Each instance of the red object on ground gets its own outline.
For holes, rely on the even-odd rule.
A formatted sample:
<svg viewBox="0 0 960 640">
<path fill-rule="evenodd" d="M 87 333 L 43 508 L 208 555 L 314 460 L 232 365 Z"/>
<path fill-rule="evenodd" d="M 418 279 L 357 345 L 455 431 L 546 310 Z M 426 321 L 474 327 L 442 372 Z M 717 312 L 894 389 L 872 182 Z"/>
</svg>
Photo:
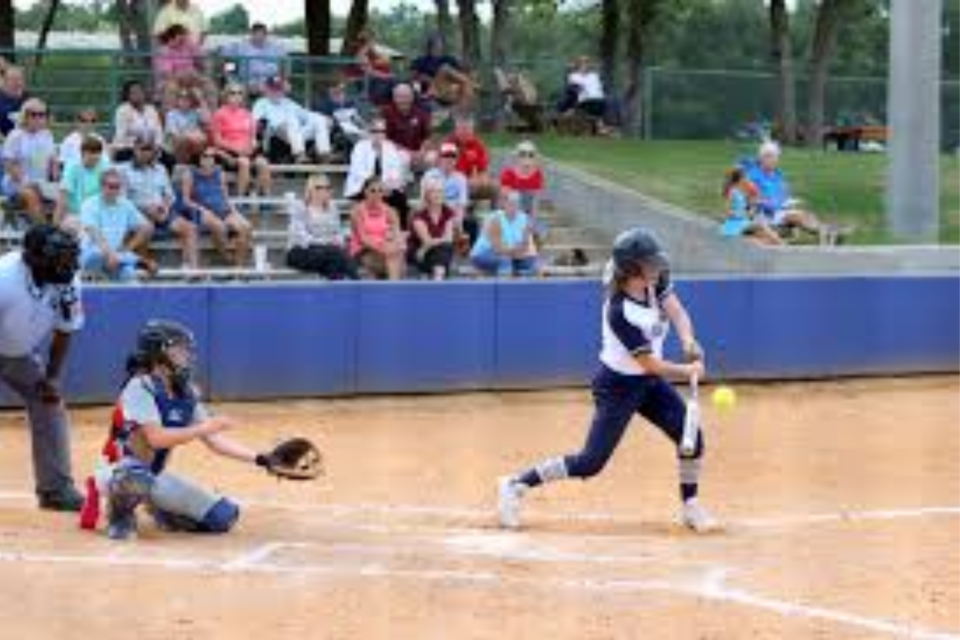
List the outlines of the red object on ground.
<svg viewBox="0 0 960 640">
<path fill-rule="evenodd" d="M 86 493 L 85 500 L 80 513 L 80 529 L 92 530 L 96 529 L 100 514 L 100 497 L 94 476 L 89 476 L 86 481 Z"/>
</svg>

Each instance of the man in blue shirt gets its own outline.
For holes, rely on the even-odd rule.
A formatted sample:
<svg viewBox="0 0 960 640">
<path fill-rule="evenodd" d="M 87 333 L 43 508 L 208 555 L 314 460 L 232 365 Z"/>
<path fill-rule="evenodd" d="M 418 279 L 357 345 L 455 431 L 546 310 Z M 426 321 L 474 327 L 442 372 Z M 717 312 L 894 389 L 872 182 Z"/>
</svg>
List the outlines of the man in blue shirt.
<svg viewBox="0 0 960 640">
<path fill-rule="evenodd" d="M 845 232 L 821 222 L 813 213 L 801 208 L 802 203 L 791 196 L 789 185 L 782 171 L 778 166 L 781 150 L 776 142 L 769 140 L 761 144 L 756 161 L 750 162 L 745 168 L 748 180 L 756 187 L 758 194 L 755 204 L 758 211 L 771 226 L 786 228 L 798 228 L 818 235 L 821 244 L 835 244 Z"/>
<path fill-rule="evenodd" d="M 109 168 L 101 175 L 101 193 L 86 200 L 81 208 L 80 218 L 85 234 L 81 255 L 81 264 L 84 271 L 102 273 L 111 278 L 123 281 L 130 281 L 138 279 L 138 269 L 152 273 L 156 271 L 156 264 L 137 255 L 134 250 L 146 246 L 154 231 L 153 225 L 142 215 L 131 201 L 121 195 L 123 181 L 118 169 Z"/>
</svg>

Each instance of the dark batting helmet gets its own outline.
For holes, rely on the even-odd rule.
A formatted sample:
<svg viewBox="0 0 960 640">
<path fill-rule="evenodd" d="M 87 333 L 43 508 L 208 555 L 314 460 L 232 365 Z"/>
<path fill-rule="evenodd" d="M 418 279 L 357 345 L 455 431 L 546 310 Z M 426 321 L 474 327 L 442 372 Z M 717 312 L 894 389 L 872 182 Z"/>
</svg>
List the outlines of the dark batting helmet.
<svg viewBox="0 0 960 640">
<path fill-rule="evenodd" d="M 48 284 L 66 285 L 72 282 L 79 268 L 79 243 L 74 235 L 56 226 L 48 224 L 39 224 L 32 227 L 25 233 L 23 241 L 23 260 L 30 270 L 34 281 L 39 287 Z"/>
<path fill-rule="evenodd" d="M 169 369 L 174 383 L 180 390 L 186 390 L 191 380 L 195 358 L 196 344 L 193 334 L 186 326 L 175 321 L 159 319 L 151 319 L 141 329 L 137 337 L 136 351 L 128 361 L 128 371 L 131 375 L 147 371 L 158 365 L 163 365 Z M 188 356 L 185 362 L 177 362 L 169 356 L 169 349 L 176 346 L 185 347 Z"/>
<path fill-rule="evenodd" d="M 615 239 L 612 252 L 612 260 L 615 278 L 622 279 L 644 274 L 644 268 L 654 268 L 662 272 L 669 270 L 669 259 L 654 236 L 642 228 L 635 228 L 622 233 Z"/>
</svg>

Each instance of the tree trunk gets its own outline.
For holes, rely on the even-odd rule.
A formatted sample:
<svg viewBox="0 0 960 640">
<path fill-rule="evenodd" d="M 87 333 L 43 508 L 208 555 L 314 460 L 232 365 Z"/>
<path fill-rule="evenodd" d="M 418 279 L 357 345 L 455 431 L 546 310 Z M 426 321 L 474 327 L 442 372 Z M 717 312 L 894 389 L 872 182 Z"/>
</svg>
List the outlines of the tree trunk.
<svg viewBox="0 0 960 640">
<path fill-rule="evenodd" d="M 837 33 L 844 17 L 853 4 L 848 0 L 823 0 L 818 10 L 811 49 L 810 77 L 805 144 L 810 147 L 817 147 L 821 143 L 824 120 L 826 87 L 829 76 L 829 67 L 836 48 Z"/>
<path fill-rule="evenodd" d="M 369 25 L 369 5 L 368 0 L 353 0 L 347 20 L 346 28 L 341 50 L 341 55 L 352 55 L 355 50 L 355 44 L 359 35 Z"/>
<path fill-rule="evenodd" d="M 777 68 L 777 107 L 776 119 L 779 125 L 780 136 L 785 143 L 794 143 L 797 138 L 796 96 L 796 87 L 793 63 L 793 57 L 789 31 L 789 16 L 785 0 L 770 0 L 770 15 L 772 56 Z"/>
<path fill-rule="evenodd" d="M 507 60 L 510 46 L 510 34 L 511 0 L 492 0 L 493 20 L 492 18 L 490 55 L 493 64 L 502 67 Z"/>
<path fill-rule="evenodd" d="M 479 33 L 479 20 L 476 13 L 475 0 L 457 0 L 461 37 L 461 55 L 464 62 L 469 68 L 474 70 L 478 69 L 482 60 Z"/>
<path fill-rule="evenodd" d="M 602 4 L 601 27 L 601 34 L 599 46 L 599 53 L 601 65 L 601 77 L 608 93 L 615 93 L 617 85 L 617 68 L 621 17 L 618 0 L 603 0 Z"/>
<path fill-rule="evenodd" d="M 626 44 L 627 50 L 626 63 L 627 67 L 626 82 L 623 101 L 623 125 L 627 132 L 635 135 L 641 133 L 643 118 L 643 68 L 651 26 L 665 0 L 634 0 L 628 4 L 627 13 Z"/>
<path fill-rule="evenodd" d="M 450 4 L 449 0 L 435 0 L 437 15 L 437 28 L 446 43 L 451 43 L 453 32 L 453 25 L 450 10 Z"/>
<path fill-rule="evenodd" d="M 0 0 L 0 49 L 13 49 L 15 45 L 15 25 L 13 0 Z"/>
<path fill-rule="evenodd" d="M 48 38 L 60 6 L 60 0 L 51 0 L 44 18 L 40 30 L 36 47 L 38 52 L 34 63 L 36 67 L 40 67 L 42 60 L 42 53 L 46 46 Z"/>
<path fill-rule="evenodd" d="M 328 56 L 330 52 L 331 20 L 331 9 L 329 0 L 305 0 L 305 17 L 308 45 L 308 56 Z"/>
</svg>

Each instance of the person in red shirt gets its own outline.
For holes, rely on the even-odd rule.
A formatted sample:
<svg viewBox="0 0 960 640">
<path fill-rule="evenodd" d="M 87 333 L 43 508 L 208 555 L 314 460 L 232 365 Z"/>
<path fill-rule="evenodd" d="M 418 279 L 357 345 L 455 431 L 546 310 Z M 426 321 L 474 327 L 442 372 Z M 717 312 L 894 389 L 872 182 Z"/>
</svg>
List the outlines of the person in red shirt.
<svg viewBox="0 0 960 640">
<path fill-rule="evenodd" d="M 536 147 L 532 142 L 524 140 L 517 145 L 514 155 L 515 159 L 513 163 L 504 166 L 500 174 L 500 186 L 509 188 L 521 194 L 521 209 L 529 215 L 535 217 L 538 212 L 539 199 L 545 187 L 544 173 L 540 165 Z"/>
<path fill-rule="evenodd" d="M 513 162 L 504 166 L 500 174 L 500 189 L 508 188 L 520 195 L 520 209 L 529 215 L 534 231 L 534 239 L 538 247 L 542 246 L 546 228 L 538 214 L 539 200 L 545 186 L 544 174 L 538 158 L 537 149 L 532 142 L 525 140 L 519 143 L 515 149 Z"/>
<path fill-rule="evenodd" d="M 428 164 L 427 159 L 430 150 L 431 118 L 429 112 L 416 102 L 413 90 L 409 84 L 402 83 L 395 86 L 392 93 L 392 102 L 382 109 L 381 114 L 386 123 L 387 138 L 408 154 L 411 168 L 418 173 L 425 170 Z"/>
<path fill-rule="evenodd" d="M 488 174 L 489 164 L 489 153 L 483 141 L 476 135 L 474 120 L 472 116 L 464 114 L 457 117 L 453 134 L 446 141 L 453 144 L 458 148 L 459 156 L 456 168 L 466 176 L 469 184 L 471 199 L 484 199 L 495 200 L 497 192 L 497 186 Z"/>
</svg>

